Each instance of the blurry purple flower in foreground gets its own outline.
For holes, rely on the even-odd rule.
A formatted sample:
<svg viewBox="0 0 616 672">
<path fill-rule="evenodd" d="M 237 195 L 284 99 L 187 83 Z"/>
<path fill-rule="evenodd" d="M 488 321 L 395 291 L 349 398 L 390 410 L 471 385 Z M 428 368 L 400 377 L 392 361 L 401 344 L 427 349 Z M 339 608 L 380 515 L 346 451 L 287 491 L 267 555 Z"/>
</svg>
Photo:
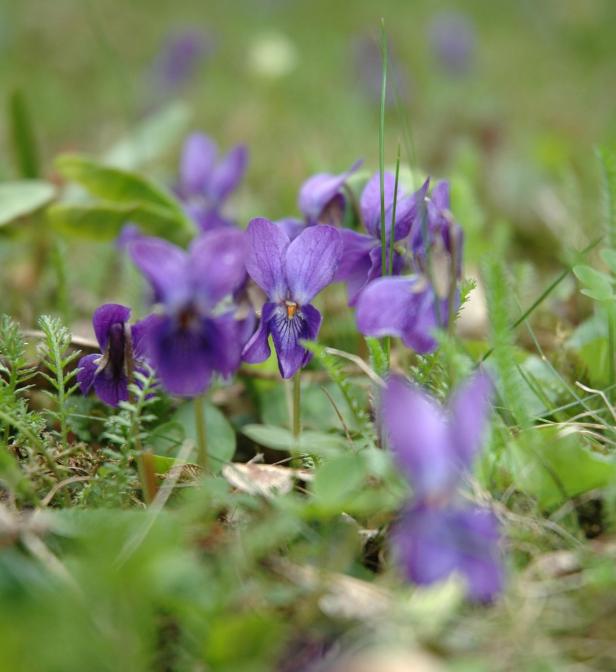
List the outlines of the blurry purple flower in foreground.
<svg viewBox="0 0 616 672">
<path fill-rule="evenodd" d="M 237 229 L 222 229 L 203 234 L 193 242 L 188 252 L 162 239 L 143 237 L 130 244 L 129 251 L 134 262 L 152 286 L 156 302 L 161 304 L 161 312 L 150 317 L 143 337 L 145 350 L 163 385 L 170 393 L 183 396 L 196 396 L 207 389 L 215 372 L 227 377 L 236 370 L 240 362 L 240 328 L 235 318 L 233 309 L 217 310 L 219 304 L 241 286 L 245 278 L 244 258 L 245 252 L 245 234 Z"/>
<path fill-rule="evenodd" d="M 358 160 L 346 171 L 338 175 L 334 175 L 327 173 L 320 173 L 312 176 L 304 182 L 300 189 L 298 202 L 300 211 L 305 215 L 307 225 L 319 223 L 335 225 L 341 224 L 343 218 L 346 201 L 344 186 L 349 177 L 358 169 L 362 162 Z"/>
<path fill-rule="evenodd" d="M 469 70 L 471 63 L 475 46 L 475 32 L 472 24 L 466 16 L 460 13 L 448 11 L 440 13 L 435 16 L 430 27 L 430 39 L 432 48 L 441 66 L 451 74 L 456 75 L 463 74 Z"/>
<path fill-rule="evenodd" d="M 458 486 L 480 450 L 483 436 L 487 428 L 491 395 L 491 382 L 484 373 L 478 373 L 457 390 L 445 409 L 422 390 L 397 377 L 391 378 L 384 393 L 382 412 L 384 426 L 395 460 L 413 486 L 414 500 L 404 512 L 393 533 L 393 541 L 397 559 L 409 579 L 424 586 L 443 579 L 456 572 L 464 577 L 471 599 L 488 602 L 502 590 L 503 572 L 499 549 L 500 531 L 498 522 L 489 510 L 452 501 Z"/>
<path fill-rule="evenodd" d="M 211 41 L 208 37 L 199 31 L 187 29 L 170 35 L 158 56 L 154 65 L 154 75 L 156 87 L 166 92 L 177 90 L 191 77 L 199 64 L 212 48 Z"/>
<path fill-rule="evenodd" d="M 237 188 L 245 173 L 248 159 L 248 151 L 245 146 L 239 145 L 230 150 L 225 156 L 218 158 L 218 149 L 214 141 L 205 134 L 196 133 L 189 136 L 184 145 L 180 166 L 180 179 L 177 192 L 184 204 L 188 213 L 202 232 L 233 224 L 221 214 L 223 204 L 233 191 Z"/>
<path fill-rule="evenodd" d="M 102 354 L 93 354 L 82 357 L 78 365 L 77 381 L 84 396 L 93 388 L 97 396 L 105 403 L 116 407 L 120 401 L 126 401 L 129 397 L 128 388 L 130 371 L 138 367 L 139 360 L 143 358 L 143 335 L 147 320 L 137 323 L 131 327 L 127 325 L 131 312 L 130 308 L 117 304 L 104 304 L 95 311 L 93 318 L 93 326 Z"/>
<path fill-rule="evenodd" d="M 339 230 L 327 225 L 312 226 L 307 228 L 292 241 L 279 226 L 265 219 L 253 219 L 247 230 L 249 243 L 246 264 L 248 273 L 267 295 L 269 299 L 263 306 L 259 327 L 243 350 L 243 359 L 250 363 L 258 363 L 268 358 L 270 354 L 268 335 L 272 336 L 278 359 L 280 374 L 288 379 L 309 362 L 312 354 L 299 344 L 300 339 L 315 340 L 322 321 L 321 313 L 309 302 L 332 281 L 342 255 L 342 243 Z"/>
<path fill-rule="evenodd" d="M 360 206 L 363 223 L 368 233 L 364 234 L 348 229 L 342 230 L 344 253 L 336 278 L 347 283 L 349 305 L 354 305 L 362 289 L 372 280 L 383 275 L 381 236 L 380 225 L 381 219 L 380 176 L 377 172 L 368 182 L 361 195 Z M 399 186 L 396 198 L 396 210 L 393 230 L 394 242 L 402 240 L 408 236 L 427 188 L 427 181 L 415 194 L 403 195 Z M 386 172 L 384 178 L 385 222 L 387 247 L 386 253 L 389 266 L 389 240 L 391 235 L 395 180 L 394 174 Z M 403 267 L 403 258 L 398 251 L 394 251 L 393 266 L 393 274 L 398 275 Z"/>
</svg>

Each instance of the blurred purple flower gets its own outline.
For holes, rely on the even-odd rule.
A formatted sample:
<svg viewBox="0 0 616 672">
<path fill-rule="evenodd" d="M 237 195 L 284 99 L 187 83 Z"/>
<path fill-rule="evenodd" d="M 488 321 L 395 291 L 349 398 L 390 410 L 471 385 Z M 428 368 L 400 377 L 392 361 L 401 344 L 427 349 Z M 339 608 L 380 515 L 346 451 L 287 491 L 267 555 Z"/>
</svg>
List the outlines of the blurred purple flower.
<svg viewBox="0 0 616 672">
<path fill-rule="evenodd" d="M 93 316 L 93 326 L 102 355 L 93 354 L 82 357 L 78 365 L 77 381 L 83 394 L 87 395 L 93 387 L 97 396 L 105 403 L 116 407 L 120 401 L 127 401 L 129 397 L 128 389 L 130 372 L 138 367 L 144 355 L 143 342 L 143 335 L 148 323 L 147 319 L 137 323 L 130 328 L 127 323 L 131 313 L 130 308 L 119 304 L 104 304 L 97 309 Z"/>
<path fill-rule="evenodd" d="M 218 159 L 218 149 L 214 141 L 205 134 L 196 133 L 189 136 L 184 145 L 180 166 L 180 178 L 177 192 L 187 211 L 201 231 L 206 231 L 232 225 L 221 213 L 222 206 L 231 193 L 237 188 L 245 173 L 248 160 L 248 149 L 242 145 L 235 146 L 224 156 Z"/>
<path fill-rule="evenodd" d="M 156 59 L 154 66 L 153 73 L 156 89 L 168 93 L 178 89 L 191 78 L 200 63 L 212 50 L 212 40 L 201 32 L 190 28 L 170 34 Z"/>
<path fill-rule="evenodd" d="M 120 251 L 125 252 L 131 243 L 143 236 L 143 234 L 139 226 L 136 224 L 129 222 L 123 226 L 115 241 L 116 246 Z"/>
<path fill-rule="evenodd" d="M 349 305 L 354 305 L 361 291 L 370 281 L 383 275 L 380 221 L 381 221 L 380 176 L 378 171 L 368 182 L 362 193 L 360 201 L 360 209 L 363 222 L 368 233 L 364 234 L 348 229 L 341 230 L 344 246 L 343 259 L 339 267 L 336 279 L 346 282 L 347 286 Z M 418 206 L 423 201 L 428 185 L 427 181 L 415 194 L 403 195 L 399 185 L 396 200 L 396 213 L 393 236 L 395 242 L 400 241 L 407 237 L 418 212 Z M 389 266 L 389 241 L 391 234 L 394 198 L 395 176 L 387 171 L 384 176 L 385 223 L 387 247 L 386 253 Z M 402 271 L 404 260 L 399 251 L 395 250 L 392 267 L 393 274 L 397 275 Z"/>
<path fill-rule="evenodd" d="M 363 94 L 372 102 L 378 104 L 381 98 L 382 78 L 382 55 L 380 46 L 373 37 L 365 35 L 357 38 L 353 41 L 353 65 L 356 74 L 355 78 L 358 83 Z M 398 60 L 390 48 L 388 59 L 388 76 L 389 84 L 387 89 L 386 104 L 389 107 L 393 106 L 398 97 L 402 104 L 409 104 L 411 97 L 411 92 L 408 79 L 398 64 Z"/>
<path fill-rule="evenodd" d="M 431 23 L 429 34 L 432 49 L 442 68 L 450 74 L 455 75 L 460 75 L 468 72 L 471 66 L 475 48 L 475 33 L 473 25 L 467 16 L 461 13 L 447 10 L 436 15 Z"/>
<path fill-rule="evenodd" d="M 249 363 L 258 363 L 268 358 L 270 354 L 268 338 L 271 333 L 277 354 L 280 373 L 283 378 L 289 378 L 310 361 L 311 353 L 299 344 L 300 339 L 315 340 L 322 321 L 321 313 L 309 302 L 332 281 L 342 255 L 342 243 L 339 231 L 332 226 L 324 225 L 307 227 L 292 242 L 281 227 L 265 219 L 253 219 L 248 226 L 248 248 L 246 267 L 249 274 L 267 295 L 268 300 L 263 306 L 259 327 L 244 349 L 242 358 Z"/>
<path fill-rule="evenodd" d="M 236 229 L 221 229 L 203 234 L 193 241 L 188 252 L 162 239 L 143 237 L 130 244 L 129 251 L 134 262 L 152 286 L 156 302 L 161 304 L 161 313 L 151 316 L 143 337 L 145 350 L 163 385 L 170 393 L 182 396 L 194 396 L 202 393 L 209 387 L 213 373 L 229 376 L 239 367 L 241 350 L 241 327 L 235 318 L 233 309 L 217 309 L 222 300 L 232 295 L 245 281 L 245 233 Z"/>
<path fill-rule="evenodd" d="M 337 225 L 342 223 L 346 201 L 344 186 L 349 177 L 361 166 L 363 160 L 358 160 L 346 171 L 338 175 L 334 175 L 327 173 L 320 173 L 312 176 L 304 182 L 300 189 L 298 202 L 299 208 L 305 217 L 307 225 L 319 223 Z"/>
<path fill-rule="evenodd" d="M 458 487 L 480 450 L 483 437 L 487 429 L 492 391 L 491 382 L 485 373 L 479 372 L 455 392 L 445 409 L 421 389 L 398 377 L 390 378 L 383 396 L 382 413 L 384 427 L 395 461 L 413 486 L 414 500 L 405 511 L 393 534 L 393 541 L 398 561 L 409 579 L 419 584 L 429 584 L 444 579 L 455 571 L 466 579 L 470 598 L 481 601 L 490 600 L 502 589 L 503 573 L 498 546 L 500 535 L 498 522 L 490 511 L 481 508 L 461 505 L 453 501 Z"/>
</svg>

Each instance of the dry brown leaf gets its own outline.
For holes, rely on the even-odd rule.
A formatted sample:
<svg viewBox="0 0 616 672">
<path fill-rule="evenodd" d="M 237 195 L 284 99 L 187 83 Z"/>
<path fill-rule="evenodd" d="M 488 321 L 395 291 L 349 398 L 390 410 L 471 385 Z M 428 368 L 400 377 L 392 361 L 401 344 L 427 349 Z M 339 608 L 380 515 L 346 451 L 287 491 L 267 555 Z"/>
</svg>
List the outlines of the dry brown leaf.
<svg viewBox="0 0 616 672">
<path fill-rule="evenodd" d="M 276 494 L 285 494 L 291 491 L 296 479 L 307 481 L 312 479 L 312 473 L 307 470 L 297 469 L 276 465 L 248 463 L 232 463 L 223 467 L 222 474 L 229 484 L 238 490 L 245 493 L 270 497 Z"/>
<path fill-rule="evenodd" d="M 322 611 L 330 617 L 368 621 L 380 618 L 391 611 L 392 605 L 392 597 L 390 593 L 382 588 L 362 580 L 342 574 L 332 572 L 322 571 L 310 566 L 303 566 L 278 560 L 274 566 L 275 570 L 294 583 L 311 590 L 319 590 L 323 593 L 319 600 L 319 605 Z"/>
</svg>

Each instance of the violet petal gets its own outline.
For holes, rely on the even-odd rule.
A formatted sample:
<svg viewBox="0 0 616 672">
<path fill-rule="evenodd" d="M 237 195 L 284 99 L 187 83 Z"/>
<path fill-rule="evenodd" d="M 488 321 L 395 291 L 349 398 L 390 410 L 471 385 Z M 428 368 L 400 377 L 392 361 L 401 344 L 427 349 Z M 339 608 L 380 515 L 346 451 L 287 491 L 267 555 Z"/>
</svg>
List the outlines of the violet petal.
<svg viewBox="0 0 616 672">
<path fill-rule="evenodd" d="M 246 269 L 252 278 L 271 299 L 277 302 L 285 299 L 288 291 L 284 265 L 285 255 L 290 241 L 282 229 L 269 220 L 262 218 L 257 218 L 250 222 L 247 230 L 248 242 L 248 250 L 246 260 Z"/>
<path fill-rule="evenodd" d="M 123 324 L 129 320 L 131 312 L 130 308 L 119 304 L 105 304 L 96 309 L 93 316 L 93 326 L 95 334 L 102 352 L 104 352 L 107 346 L 111 327 L 115 324 Z"/>
<path fill-rule="evenodd" d="M 383 394 L 382 411 L 385 432 L 389 439 L 392 452 L 397 462 L 404 471 L 412 484 L 417 498 L 450 496 L 451 488 L 459 478 L 459 472 L 455 450 L 450 441 L 449 426 L 444 412 L 434 400 L 418 387 L 408 384 L 403 378 L 391 377 Z"/>
<path fill-rule="evenodd" d="M 311 299 L 334 280 L 338 265 L 342 257 L 343 245 L 339 230 L 325 224 L 313 227 L 308 227 L 290 244 L 286 253 L 286 277 L 292 299 L 302 305 L 309 303 Z"/>
</svg>

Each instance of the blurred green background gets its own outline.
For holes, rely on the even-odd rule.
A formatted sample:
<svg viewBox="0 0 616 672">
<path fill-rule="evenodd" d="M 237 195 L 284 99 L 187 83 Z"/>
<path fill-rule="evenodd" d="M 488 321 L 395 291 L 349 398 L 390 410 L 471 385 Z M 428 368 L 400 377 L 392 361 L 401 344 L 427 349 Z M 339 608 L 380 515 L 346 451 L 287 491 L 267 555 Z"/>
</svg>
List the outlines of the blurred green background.
<svg viewBox="0 0 616 672">
<path fill-rule="evenodd" d="M 0 85 L 8 109 L 11 93 L 20 90 L 28 103 L 46 177 L 58 181 L 52 161 L 61 152 L 85 152 L 102 157 L 121 139 L 133 137 L 140 125 L 170 105 L 181 104 L 190 114 L 188 122 L 163 153 L 136 168 L 173 186 L 176 181 L 183 134 L 197 130 L 210 134 L 224 150 L 239 142 L 249 145 L 250 163 L 246 179 L 230 203 L 231 213 L 244 227 L 255 215 L 273 218 L 297 215 L 297 192 L 302 182 L 315 171 L 341 172 L 361 156 L 366 171 L 377 170 L 381 72 L 380 35 L 383 18 L 390 51 L 389 90 L 386 123 L 386 162 L 392 166 L 400 142 L 403 161 L 437 178 L 454 179 L 452 210 L 465 229 L 467 268 L 471 270 L 494 243 L 494 232 L 505 230 L 509 257 L 535 264 L 527 287 L 519 287 L 522 298 L 535 296 L 546 272 L 550 275 L 568 250 L 581 248 L 597 235 L 601 223 L 600 175 L 593 148 L 616 142 L 616 88 L 614 82 L 616 3 L 611 0 L 468 0 L 464 1 L 404 0 L 329 2 L 322 0 L 163 1 L 159 0 L 0 0 Z M 87 318 L 104 297 L 135 301 L 135 294 L 120 295 L 117 287 L 128 283 L 108 281 L 115 253 L 113 247 L 71 242 L 71 266 L 66 272 L 76 316 Z M 7 267 L 30 254 L 3 246 L 9 295 L 33 297 L 37 292 L 32 270 Z M 0 114 L 0 180 L 17 177 L 6 114 Z M 42 303 L 30 310 L 7 306 L 27 322 L 47 307 L 40 291 Z"/>
<path fill-rule="evenodd" d="M 0 81 L 3 92 L 18 86 L 26 92 L 47 160 L 62 150 L 101 152 L 165 98 L 179 95 L 195 109 L 191 125 L 212 134 L 224 147 L 243 140 L 251 149 L 251 164 L 243 199 L 275 217 L 293 211 L 297 186 L 314 170 L 342 171 L 360 155 L 375 169 L 378 152 L 379 29 L 381 16 L 385 22 L 401 104 L 391 104 L 387 128 L 388 158 L 392 162 L 402 130 L 401 117 L 408 119 L 421 168 L 442 174 L 454 169 L 471 147 L 482 174 L 482 187 L 504 216 L 528 218 L 524 201 L 531 201 L 537 185 L 567 167 L 583 174 L 592 159 L 592 146 L 616 137 L 614 69 L 616 4 L 610 0 L 468 0 L 464 1 L 402 0 L 335 2 L 324 0 L 223 0 L 163 2 L 159 0 L 2 0 L 0 12 Z M 188 80 L 172 91 L 161 91 L 153 71 L 166 43 L 189 29 L 202 36 L 202 56 Z M 467 65 L 459 69 L 443 66 L 434 34 L 447 22 L 469 39 Z M 1 133 L 0 174 L 11 175 L 4 133 Z"/>
</svg>

